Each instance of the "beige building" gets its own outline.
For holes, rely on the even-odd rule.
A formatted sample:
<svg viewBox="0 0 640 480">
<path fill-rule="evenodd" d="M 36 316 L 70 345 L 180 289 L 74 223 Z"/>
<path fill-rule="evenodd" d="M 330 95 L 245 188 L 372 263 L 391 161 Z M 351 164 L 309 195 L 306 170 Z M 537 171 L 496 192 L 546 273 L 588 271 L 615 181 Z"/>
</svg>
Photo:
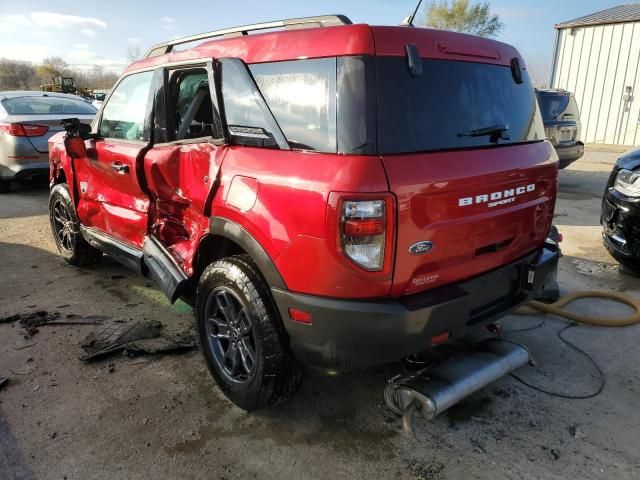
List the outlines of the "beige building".
<svg viewBox="0 0 640 480">
<path fill-rule="evenodd" d="M 561 88 L 574 93 L 580 109 L 582 124 L 582 138 L 585 143 L 596 143 L 640 146 L 640 3 L 622 5 L 556 25 L 556 39 L 551 80 L 551 88 Z"/>
</svg>

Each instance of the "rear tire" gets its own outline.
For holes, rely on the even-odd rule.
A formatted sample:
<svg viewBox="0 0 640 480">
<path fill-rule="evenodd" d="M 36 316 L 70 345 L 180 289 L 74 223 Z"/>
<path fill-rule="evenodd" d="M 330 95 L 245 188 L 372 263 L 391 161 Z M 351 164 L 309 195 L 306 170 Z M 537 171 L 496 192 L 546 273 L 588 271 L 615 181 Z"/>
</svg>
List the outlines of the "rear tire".
<svg viewBox="0 0 640 480">
<path fill-rule="evenodd" d="M 10 192 L 11 182 L 10 180 L 0 180 L 0 194 L 4 193 L 8 193 Z"/>
<path fill-rule="evenodd" d="M 50 223 L 54 240 L 61 256 L 70 264 L 76 266 L 83 266 L 96 263 L 103 254 L 87 243 L 82 236 L 80 232 L 80 222 L 76 214 L 74 205 L 69 191 L 69 187 L 65 184 L 58 184 L 53 187 L 50 194 L 49 205 L 49 211 Z"/>
<path fill-rule="evenodd" d="M 289 340 L 266 282 L 250 257 L 246 255 L 238 255 L 216 261 L 207 267 L 200 278 L 196 297 L 195 312 L 200 341 L 205 359 L 211 374 L 224 394 L 235 404 L 246 411 L 253 411 L 269 407 L 286 400 L 296 392 L 302 382 L 303 366 L 293 355 L 289 347 Z"/>
</svg>

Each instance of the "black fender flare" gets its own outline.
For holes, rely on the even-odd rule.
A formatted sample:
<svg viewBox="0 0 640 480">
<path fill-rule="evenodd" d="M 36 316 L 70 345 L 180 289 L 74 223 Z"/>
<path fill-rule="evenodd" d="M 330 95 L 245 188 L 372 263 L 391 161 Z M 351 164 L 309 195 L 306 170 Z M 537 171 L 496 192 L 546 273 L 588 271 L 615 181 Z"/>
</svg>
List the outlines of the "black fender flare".
<svg viewBox="0 0 640 480">
<path fill-rule="evenodd" d="M 265 278 L 270 287 L 273 287 L 286 290 L 287 288 L 283 279 L 273 261 L 257 240 L 243 227 L 234 221 L 221 217 L 211 217 L 209 230 L 212 235 L 220 236 L 232 241 L 242 248 L 254 261 Z"/>
</svg>

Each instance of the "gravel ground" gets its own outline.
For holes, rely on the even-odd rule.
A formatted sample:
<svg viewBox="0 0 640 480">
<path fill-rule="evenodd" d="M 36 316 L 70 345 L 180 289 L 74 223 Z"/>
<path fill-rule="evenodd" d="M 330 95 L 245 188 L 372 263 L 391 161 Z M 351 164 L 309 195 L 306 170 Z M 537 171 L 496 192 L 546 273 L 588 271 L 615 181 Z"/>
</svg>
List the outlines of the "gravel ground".
<svg viewBox="0 0 640 480">
<path fill-rule="evenodd" d="M 387 410 L 381 397 L 385 381 L 398 369 L 393 365 L 336 377 L 309 371 L 302 389 L 292 401 L 267 412 L 247 414 L 228 403 L 212 382 L 199 353 L 131 358 L 119 355 L 90 364 L 79 362 L 80 343 L 93 326 L 44 326 L 31 338 L 26 338 L 19 324 L 0 324 L 0 377 L 9 377 L 9 383 L 0 390 L 0 479 L 292 478 L 545 479 L 640 478 L 640 366 L 640 326 L 618 329 L 578 326 L 565 332 L 565 337 L 589 352 L 603 369 L 607 382 L 602 394 L 588 400 L 568 400 L 539 393 L 508 377 L 475 394 L 432 422 L 413 420 L 414 436 L 402 434 L 400 420 Z M 170 332 L 192 327 L 192 317 L 185 305 L 171 306 L 150 282 L 107 260 L 91 270 L 67 267 L 55 253 L 46 215 L 47 185 L 26 185 L 0 198 L 0 317 L 39 310 L 80 315 L 105 315 L 115 319 L 158 319 Z M 589 154 L 562 173 L 556 222 L 564 236 L 559 282 L 564 292 L 593 289 L 639 294 L 640 280 L 621 273 L 601 245 L 599 219 L 601 197 L 612 162 Z M 587 359 L 561 343 L 556 334 L 566 323 L 549 317 L 539 329 L 508 335 L 530 346 L 539 366 L 522 368 L 518 375 L 540 387 L 571 395 L 593 392 L 598 386 L 598 373 Z M 603 302 L 581 301 L 573 307 L 577 311 L 608 315 L 625 312 L 625 308 Z M 510 317 L 502 322 L 506 330 L 538 325 L 543 317 Z"/>
</svg>

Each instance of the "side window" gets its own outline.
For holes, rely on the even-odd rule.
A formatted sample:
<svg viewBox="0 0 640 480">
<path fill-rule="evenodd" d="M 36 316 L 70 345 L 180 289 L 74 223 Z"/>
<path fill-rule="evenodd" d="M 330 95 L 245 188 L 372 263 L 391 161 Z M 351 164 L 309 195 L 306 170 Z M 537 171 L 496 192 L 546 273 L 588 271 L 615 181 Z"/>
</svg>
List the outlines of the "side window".
<svg viewBox="0 0 640 480">
<path fill-rule="evenodd" d="M 249 66 L 259 88 L 288 142 L 291 148 L 331 153 L 337 152 L 336 129 L 336 88 L 337 62 L 336 58 L 323 58 L 256 64 Z"/>
<path fill-rule="evenodd" d="M 154 72 L 144 72 L 126 77 L 119 83 L 107 102 L 104 106 L 100 124 L 99 132 L 102 137 L 130 140 L 145 140 L 144 127 L 151 84 Z"/>
<path fill-rule="evenodd" d="M 286 149 L 290 148 L 283 134 L 266 104 L 263 97 L 245 64 L 237 59 L 220 59 L 222 75 L 222 92 L 227 125 L 233 143 L 242 145 Z"/>
<path fill-rule="evenodd" d="M 204 137 L 221 136 L 219 129 L 219 122 L 213 119 L 218 117 L 218 112 L 214 110 L 210 91 L 207 70 L 202 68 L 193 69 L 173 72 L 171 77 L 172 91 L 172 100 L 170 111 L 173 116 L 173 131 L 172 139 L 179 140 L 200 138 Z"/>
</svg>

